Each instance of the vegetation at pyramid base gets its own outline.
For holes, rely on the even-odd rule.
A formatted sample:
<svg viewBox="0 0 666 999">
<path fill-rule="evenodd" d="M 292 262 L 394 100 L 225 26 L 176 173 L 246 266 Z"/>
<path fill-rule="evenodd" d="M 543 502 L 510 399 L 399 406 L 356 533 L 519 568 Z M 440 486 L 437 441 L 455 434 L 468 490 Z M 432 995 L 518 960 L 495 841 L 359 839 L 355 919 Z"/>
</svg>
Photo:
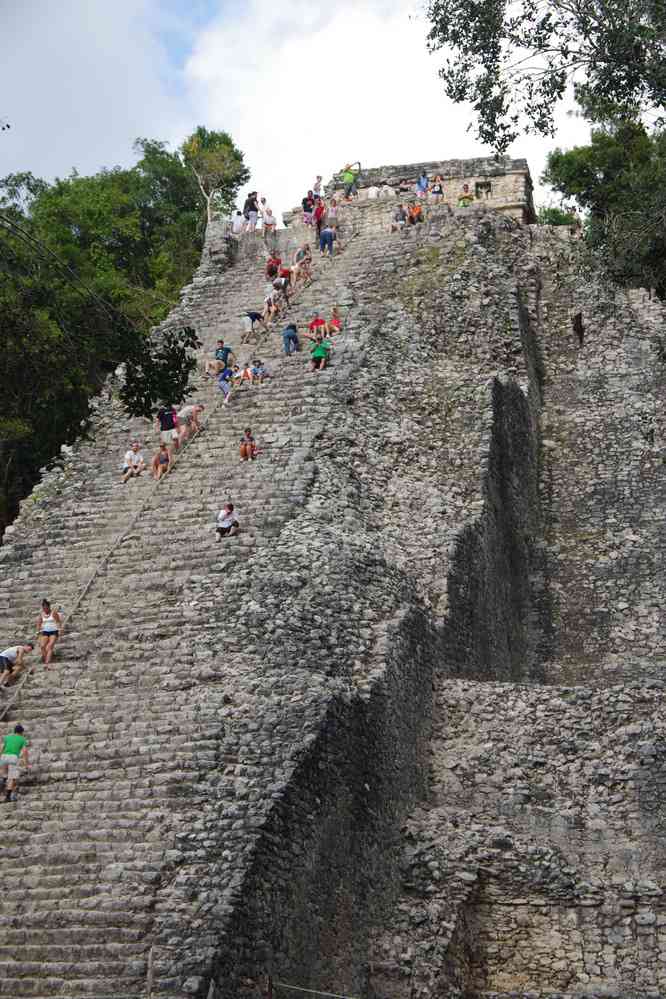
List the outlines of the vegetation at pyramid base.
<svg viewBox="0 0 666 999">
<path fill-rule="evenodd" d="M 151 329 L 165 318 L 199 262 L 206 222 L 206 204 L 194 174 L 179 153 L 170 152 L 162 142 L 140 138 L 134 146 L 138 159 L 134 167 L 105 169 L 90 177 L 73 175 L 48 183 L 26 172 L 0 179 L 0 311 L 3 346 L 0 374 L 3 408 L 0 420 L 0 533 L 15 515 L 20 499 L 28 493 L 42 468 L 58 454 L 61 446 L 81 433 L 89 413 L 89 403 L 109 373 L 123 363 L 127 379 L 120 395 L 129 413 L 147 416 L 160 401 L 178 402 L 186 396 L 194 363 L 192 352 L 198 342 L 192 330 L 173 330 L 158 339 L 150 336 Z M 238 170 L 228 181 L 224 196 L 233 199 L 240 184 Z"/>
</svg>

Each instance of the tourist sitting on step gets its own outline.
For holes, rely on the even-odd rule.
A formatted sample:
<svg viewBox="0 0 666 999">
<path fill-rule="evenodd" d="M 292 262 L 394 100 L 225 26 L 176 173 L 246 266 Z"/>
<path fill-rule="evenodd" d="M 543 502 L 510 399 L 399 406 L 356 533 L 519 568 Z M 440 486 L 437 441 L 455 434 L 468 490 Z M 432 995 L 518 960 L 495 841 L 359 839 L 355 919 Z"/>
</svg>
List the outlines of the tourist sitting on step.
<svg viewBox="0 0 666 999">
<path fill-rule="evenodd" d="M 242 365 L 235 365 L 232 369 L 232 373 L 231 382 L 234 387 L 240 387 L 245 382 L 252 385 L 252 367 L 249 361 Z"/>
<path fill-rule="evenodd" d="M 266 261 L 266 275 L 267 279 L 270 279 L 277 274 L 283 259 L 275 254 L 271 254 Z"/>
<path fill-rule="evenodd" d="M 0 687 L 6 687 L 10 679 L 15 679 L 22 670 L 24 666 L 24 660 L 33 651 L 35 646 L 33 642 L 28 642 L 17 645 L 11 646 L 0 652 Z"/>
<path fill-rule="evenodd" d="M 29 768 L 28 742 L 24 735 L 24 727 L 19 724 L 14 726 L 13 732 L 4 737 L 0 759 L 0 778 L 4 782 L 5 801 L 9 802 L 16 799 L 20 763 Z"/>
<path fill-rule="evenodd" d="M 391 198 L 394 196 L 394 192 L 393 188 L 389 185 L 387 180 L 383 179 L 380 183 L 380 197 L 384 199 Z"/>
<path fill-rule="evenodd" d="M 159 431 L 161 443 L 166 443 L 172 455 L 179 446 L 179 441 L 178 418 L 177 411 L 173 405 L 169 404 L 164 404 L 158 411 L 156 415 L 156 426 Z"/>
<path fill-rule="evenodd" d="M 331 344 L 321 332 L 314 335 L 305 332 L 304 336 L 308 339 L 312 341 L 310 370 L 314 372 L 319 372 L 325 369 L 330 358 Z"/>
<path fill-rule="evenodd" d="M 334 254 L 334 246 L 335 232 L 328 224 L 322 228 L 320 236 L 320 254 L 325 257 L 328 251 L 329 258 L 332 258 Z"/>
<path fill-rule="evenodd" d="M 263 384 L 265 380 L 271 377 L 268 369 L 264 363 L 259 359 L 255 359 L 252 363 L 251 372 L 251 380 L 252 384 Z"/>
<path fill-rule="evenodd" d="M 257 446 L 250 427 L 246 427 L 240 442 L 240 456 L 242 461 L 255 460 L 258 452 Z"/>
<path fill-rule="evenodd" d="M 205 373 L 212 377 L 216 377 L 222 369 L 235 360 L 233 348 L 225 345 L 225 341 L 219 338 L 214 354 L 214 358 L 206 361 L 205 366 Z"/>
<path fill-rule="evenodd" d="M 407 223 L 408 215 L 408 210 L 404 204 L 400 204 L 393 213 L 393 218 L 391 226 L 391 232 L 401 231 Z"/>
<path fill-rule="evenodd" d="M 232 368 L 227 367 L 220 372 L 217 380 L 218 386 L 224 397 L 224 403 L 225 405 L 229 403 L 231 397 L 232 379 L 234 372 Z"/>
<path fill-rule="evenodd" d="M 198 403 L 193 403 L 183 407 L 178 411 L 179 435 L 179 440 L 181 445 L 189 438 L 193 436 L 202 429 L 200 418 L 205 408 L 204 404 Z"/>
<path fill-rule="evenodd" d="M 261 312 L 253 311 L 246 311 L 241 317 L 244 323 L 244 328 L 242 336 L 242 340 L 246 340 L 254 331 L 255 324 L 258 323 L 264 332 L 268 332 L 268 328 Z"/>
<path fill-rule="evenodd" d="M 334 335 L 340 332 L 342 327 L 342 322 L 337 304 L 332 309 L 331 317 L 325 325 L 325 331 L 327 335 Z"/>
<path fill-rule="evenodd" d="M 466 208 L 470 206 L 476 198 L 471 191 L 468 183 L 464 183 L 461 194 L 459 195 L 458 202 L 458 207 Z"/>
<path fill-rule="evenodd" d="M 408 180 L 403 178 L 399 182 L 398 189 L 398 193 L 401 198 L 413 192 L 413 186 Z"/>
<path fill-rule="evenodd" d="M 228 502 L 224 505 L 222 509 L 218 514 L 216 524 L 216 529 L 217 539 L 219 542 L 223 538 L 233 536 L 237 534 L 240 526 L 235 514 L 233 503 Z"/>
<path fill-rule="evenodd" d="M 424 221 L 422 207 L 420 203 L 415 203 L 410 206 L 408 214 L 408 225 L 414 225 Z"/>
<path fill-rule="evenodd" d="M 289 356 L 300 350 L 300 343 L 296 324 L 292 322 L 287 325 L 282 332 L 284 353 Z"/>
<path fill-rule="evenodd" d="M 154 479 L 158 481 L 169 471 L 171 459 L 167 444 L 161 443 L 158 450 L 153 457 L 151 464 L 151 473 Z"/>
<path fill-rule="evenodd" d="M 122 483 L 126 483 L 130 478 L 140 476 L 145 469 L 145 463 L 143 455 L 140 450 L 140 445 L 138 441 L 134 441 L 124 456 L 121 477 Z"/>
<path fill-rule="evenodd" d="M 41 609 L 36 622 L 36 628 L 39 639 L 41 657 L 46 669 L 50 669 L 50 664 L 53 657 L 54 647 L 61 634 L 63 626 L 62 618 L 58 611 L 52 608 L 50 602 L 46 599 L 42 599 Z"/>
<path fill-rule="evenodd" d="M 317 311 L 316 309 L 312 314 L 311 320 L 308 326 L 309 333 L 314 335 L 319 332 L 324 333 L 326 330 L 326 321 L 323 317 L 323 308 L 320 307 Z"/>
</svg>

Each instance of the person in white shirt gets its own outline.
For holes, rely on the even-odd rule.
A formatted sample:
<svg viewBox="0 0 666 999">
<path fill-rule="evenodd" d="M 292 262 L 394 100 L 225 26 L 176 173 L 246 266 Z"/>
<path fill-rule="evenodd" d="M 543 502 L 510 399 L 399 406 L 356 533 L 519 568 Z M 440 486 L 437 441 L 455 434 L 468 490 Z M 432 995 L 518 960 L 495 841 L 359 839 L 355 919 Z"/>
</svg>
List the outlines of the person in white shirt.
<svg viewBox="0 0 666 999">
<path fill-rule="evenodd" d="M 367 188 L 366 194 L 367 200 L 373 200 L 378 198 L 379 194 L 379 189 L 376 185 L 372 185 Z"/>
<path fill-rule="evenodd" d="M 388 198 L 393 197 L 395 192 L 391 186 L 384 180 L 380 189 L 380 197 L 384 198 Z"/>
<path fill-rule="evenodd" d="M 29 655 L 34 650 L 34 644 L 30 642 L 9 647 L 0 652 L 0 687 L 5 687 L 10 677 L 18 672 L 22 669 L 25 656 Z"/>
<path fill-rule="evenodd" d="M 216 525 L 217 540 L 220 541 L 222 538 L 236 535 L 239 530 L 239 523 L 235 515 L 233 503 L 226 503 L 217 516 Z"/>
<path fill-rule="evenodd" d="M 139 441 L 134 441 L 129 450 L 125 453 L 122 471 L 122 482 L 126 483 L 129 478 L 139 476 L 146 468 L 144 459 L 140 449 Z"/>
<path fill-rule="evenodd" d="M 245 221 L 242 213 L 239 209 L 235 214 L 232 219 L 231 228 L 233 235 L 240 235 L 244 230 Z"/>
<path fill-rule="evenodd" d="M 200 431 L 202 427 L 199 419 L 205 407 L 203 404 L 197 403 L 184 406 L 178 413 L 178 429 L 181 445 L 186 440 Z"/>
</svg>

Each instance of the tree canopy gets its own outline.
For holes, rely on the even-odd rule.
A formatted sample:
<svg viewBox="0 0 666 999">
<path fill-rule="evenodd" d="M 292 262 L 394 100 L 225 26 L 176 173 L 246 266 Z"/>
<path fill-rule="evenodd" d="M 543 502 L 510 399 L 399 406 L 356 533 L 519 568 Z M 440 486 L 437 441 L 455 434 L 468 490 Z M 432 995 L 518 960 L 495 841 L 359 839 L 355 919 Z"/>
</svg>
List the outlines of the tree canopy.
<svg viewBox="0 0 666 999">
<path fill-rule="evenodd" d="M 165 318 L 199 262 L 205 226 L 199 181 L 182 156 L 159 141 L 141 138 L 134 145 L 138 159 L 133 167 L 105 169 L 92 176 L 72 175 L 49 183 L 23 171 L 0 180 L 0 311 L 3 346 L 0 369 L 3 410 L 0 420 L 0 532 L 11 519 L 21 498 L 31 488 L 40 468 L 58 453 L 60 445 L 77 437 L 89 413 L 89 401 L 109 373 L 122 363 L 127 374 L 120 395 L 128 412 L 147 417 L 158 402 L 179 402 L 188 394 L 196 337 L 192 329 L 173 329 L 152 338 L 151 329 Z M 247 175 L 239 152 L 225 133 L 205 133 L 225 136 L 224 146 L 233 152 L 224 187 L 216 188 L 219 204 L 227 204 Z"/>
<path fill-rule="evenodd" d="M 478 138 L 502 153 L 523 130 L 545 135 L 553 134 L 553 114 L 569 88 L 591 118 L 634 117 L 638 109 L 662 114 L 666 99 L 666 4 L 660 0 L 511 0 L 427 0 L 426 14 L 430 24 L 428 43 L 431 51 L 447 50 L 448 54 L 440 73 L 447 95 L 455 102 L 469 101 L 473 104 Z"/>
<path fill-rule="evenodd" d="M 243 154 L 235 145 L 230 135 L 225 132 L 210 131 L 200 125 L 192 135 L 187 138 L 181 147 L 183 160 L 195 177 L 206 206 L 208 222 L 212 219 L 214 208 L 222 212 L 229 212 L 233 206 L 238 189 L 249 179 L 250 174 L 243 161 Z"/>
<path fill-rule="evenodd" d="M 587 240 L 615 279 L 622 284 L 635 287 L 655 288 L 662 299 L 666 296 L 666 131 L 657 131 L 651 135 L 639 121 L 622 121 L 592 130 L 590 144 L 565 151 L 557 149 L 549 154 L 543 180 L 568 199 L 572 199 L 589 214 L 586 229 Z"/>
</svg>

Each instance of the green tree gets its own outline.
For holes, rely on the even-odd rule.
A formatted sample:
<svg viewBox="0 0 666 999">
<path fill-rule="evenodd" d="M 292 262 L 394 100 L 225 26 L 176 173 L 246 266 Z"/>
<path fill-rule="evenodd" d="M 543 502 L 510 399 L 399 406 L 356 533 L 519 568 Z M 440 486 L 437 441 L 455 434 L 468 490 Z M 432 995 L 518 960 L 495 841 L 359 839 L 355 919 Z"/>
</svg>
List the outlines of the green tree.
<svg viewBox="0 0 666 999">
<path fill-rule="evenodd" d="M 197 337 L 192 329 L 175 329 L 153 336 L 150 330 L 164 319 L 199 262 L 204 233 L 199 184 L 182 157 L 157 140 L 141 139 L 134 145 L 139 160 L 133 168 L 104 170 L 88 178 L 77 174 L 48 183 L 25 171 L 0 179 L 0 310 L 3 346 L 0 356 L 0 388 L 4 406 L 0 422 L 0 534 L 42 468 L 58 453 L 61 444 L 76 438 L 87 418 L 90 400 L 110 372 L 123 363 L 127 374 L 120 398 L 132 414 L 148 415 L 156 402 L 179 402 L 189 394 Z M 239 159 L 218 195 L 227 198 L 247 176 L 241 155 L 225 137 Z"/>
<path fill-rule="evenodd" d="M 661 298 L 666 297 L 666 132 L 660 131 L 650 135 L 641 123 L 625 121 L 592 130 L 590 144 L 565 151 L 556 148 L 549 156 L 543 180 L 565 197 L 573 199 L 590 214 L 586 230 L 588 243 L 618 282 L 627 286 L 655 288 Z"/>
<path fill-rule="evenodd" d="M 193 134 L 186 139 L 181 148 L 183 159 L 195 177 L 206 206 L 207 220 L 212 221 L 214 208 L 222 212 L 227 212 L 232 209 L 238 190 L 249 179 L 250 174 L 243 161 L 243 155 L 226 132 L 209 131 L 200 125 Z"/>
<path fill-rule="evenodd" d="M 577 221 L 577 217 L 575 213 L 562 208 L 547 206 L 542 206 L 538 209 L 537 216 L 537 220 L 539 224 L 556 226 L 567 225 L 574 225 Z"/>
<path fill-rule="evenodd" d="M 430 26 L 427 42 L 431 51 L 446 49 L 450 53 L 440 73 L 447 95 L 456 102 L 470 101 L 473 106 L 479 139 L 503 153 L 522 130 L 544 135 L 553 134 L 553 113 L 570 86 L 589 116 L 597 120 L 611 116 L 635 116 L 637 110 L 653 109 L 660 115 L 666 102 L 666 4 L 661 0 L 516 0 L 428 0 L 426 11 Z"/>
</svg>

